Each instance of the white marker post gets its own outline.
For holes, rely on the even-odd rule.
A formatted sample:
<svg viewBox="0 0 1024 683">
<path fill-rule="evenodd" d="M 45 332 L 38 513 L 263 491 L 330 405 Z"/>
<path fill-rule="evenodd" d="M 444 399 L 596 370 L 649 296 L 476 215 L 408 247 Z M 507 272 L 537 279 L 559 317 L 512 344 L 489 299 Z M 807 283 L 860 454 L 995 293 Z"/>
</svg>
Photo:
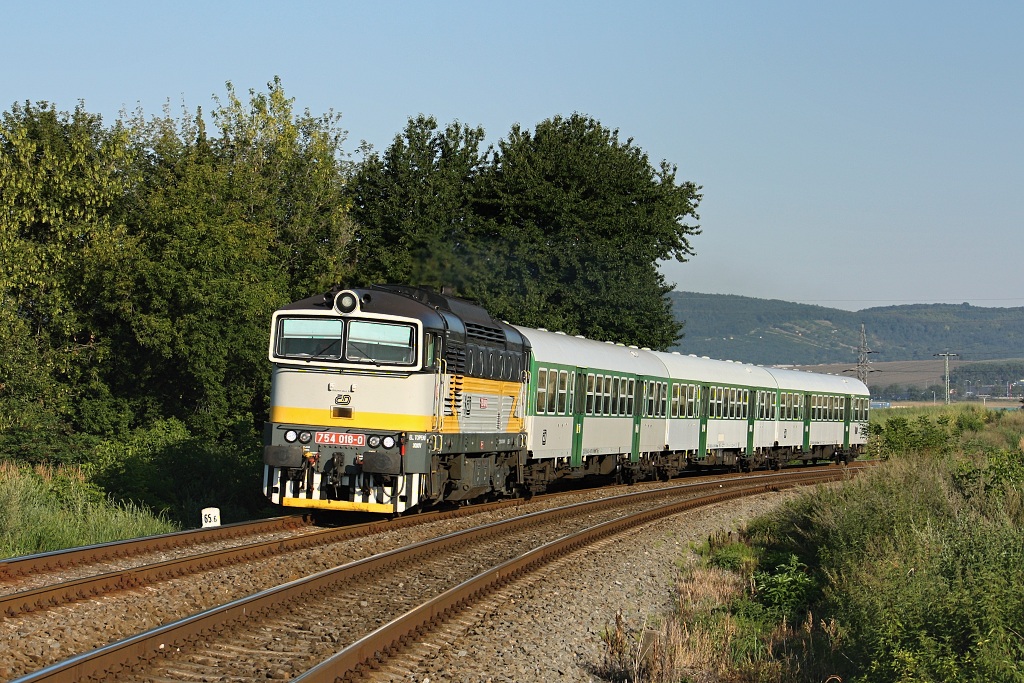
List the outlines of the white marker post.
<svg viewBox="0 0 1024 683">
<path fill-rule="evenodd" d="M 213 527 L 217 527 L 221 525 L 220 516 L 220 512 L 219 508 L 211 507 L 203 509 L 201 513 L 202 523 L 202 528 Z"/>
</svg>

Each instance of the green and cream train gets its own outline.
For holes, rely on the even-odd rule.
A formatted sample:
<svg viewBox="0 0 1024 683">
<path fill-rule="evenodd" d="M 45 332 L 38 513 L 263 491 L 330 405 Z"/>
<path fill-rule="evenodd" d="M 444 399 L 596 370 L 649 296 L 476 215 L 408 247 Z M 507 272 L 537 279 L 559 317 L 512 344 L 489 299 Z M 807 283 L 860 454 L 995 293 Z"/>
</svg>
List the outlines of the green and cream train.
<svg viewBox="0 0 1024 683">
<path fill-rule="evenodd" d="M 284 306 L 273 315 L 269 352 L 272 369 L 270 416 L 264 430 L 264 493 L 272 502 L 289 507 L 396 514 L 432 505 L 544 491 L 556 482 L 602 475 L 625 481 L 670 477 L 693 468 L 776 468 L 788 461 L 847 461 L 861 452 L 866 441 L 869 397 L 866 385 L 855 379 L 660 352 L 498 322 L 475 303 L 425 289 L 396 284 L 336 290 Z"/>
</svg>

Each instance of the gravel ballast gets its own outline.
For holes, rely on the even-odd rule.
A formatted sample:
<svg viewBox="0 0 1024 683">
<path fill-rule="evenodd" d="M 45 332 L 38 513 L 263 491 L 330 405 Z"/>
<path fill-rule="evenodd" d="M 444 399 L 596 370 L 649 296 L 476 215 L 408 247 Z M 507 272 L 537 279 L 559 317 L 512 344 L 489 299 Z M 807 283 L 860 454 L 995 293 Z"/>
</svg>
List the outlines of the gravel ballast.
<svg viewBox="0 0 1024 683">
<path fill-rule="evenodd" d="M 539 577 L 515 585 L 506 599 L 477 622 L 455 629 L 452 641 L 418 663 L 413 672 L 393 674 L 392 681 L 416 681 L 420 683 L 520 683 L 536 681 L 597 682 L 605 648 L 600 635 L 615 625 L 616 613 L 621 611 L 627 627 L 634 632 L 659 624 L 671 615 L 673 590 L 680 561 L 690 552 L 690 547 L 717 532 L 734 531 L 797 494 L 789 490 L 737 500 L 677 515 L 670 519 L 646 525 L 596 548 L 572 555 L 547 568 Z"/>
</svg>

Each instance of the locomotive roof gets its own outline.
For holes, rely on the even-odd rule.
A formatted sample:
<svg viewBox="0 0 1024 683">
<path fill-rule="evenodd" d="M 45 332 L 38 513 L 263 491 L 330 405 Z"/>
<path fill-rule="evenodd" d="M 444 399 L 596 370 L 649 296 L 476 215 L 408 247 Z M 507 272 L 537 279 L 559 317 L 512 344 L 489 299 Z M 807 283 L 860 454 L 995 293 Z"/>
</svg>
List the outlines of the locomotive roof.
<svg viewBox="0 0 1024 683">
<path fill-rule="evenodd" d="M 336 296 L 347 289 L 357 295 L 359 312 L 395 315 L 419 319 L 427 328 L 444 332 L 456 341 L 506 347 L 512 350 L 523 351 L 526 343 L 520 332 L 510 325 L 493 319 L 484 308 L 471 301 L 425 288 L 402 285 L 387 284 L 361 288 L 345 288 L 338 285 L 325 293 L 306 298 L 283 306 L 280 311 L 313 311 L 335 315 L 334 302 Z"/>
</svg>

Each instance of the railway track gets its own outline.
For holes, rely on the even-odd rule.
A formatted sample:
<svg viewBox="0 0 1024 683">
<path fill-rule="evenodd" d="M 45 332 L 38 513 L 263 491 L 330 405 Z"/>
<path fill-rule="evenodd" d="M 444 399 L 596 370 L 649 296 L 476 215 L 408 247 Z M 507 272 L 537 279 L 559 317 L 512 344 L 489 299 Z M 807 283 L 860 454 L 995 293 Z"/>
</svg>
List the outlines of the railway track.
<svg viewBox="0 0 1024 683">
<path fill-rule="evenodd" d="M 154 536 L 79 547 L 0 560 L 0 591 L 9 592 L 9 588 L 22 586 L 28 577 L 45 578 L 51 575 L 68 573 L 73 570 L 95 573 L 92 568 L 108 563 L 132 563 L 135 558 L 144 558 L 152 554 L 185 551 L 204 545 L 218 543 L 227 544 L 261 535 L 276 534 L 307 526 L 308 522 L 303 515 L 286 516 L 199 529 L 195 529 Z"/>
<path fill-rule="evenodd" d="M 88 678 L 126 680 L 202 680 L 210 675 L 246 680 L 303 676 L 303 680 L 333 680 L 339 676 L 353 678 L 436 624 L 440 623 L 464 605 L 564 553 L 636 524 L 696 506 L 771 489 L 847 476 L 846 468 L 826 468 L 783 474 L 738 477 L 670 487 L 558 508 L 454 533 L 362 559 L 243 598 L 49 666 L 18 681 L 67 681 Z M 326 541 L 330 533 L 352 533 L 350 528 L 306 535 Z M 386 523 L 422 524 L 426 516 L 415 516 Z"/>
</svg>

